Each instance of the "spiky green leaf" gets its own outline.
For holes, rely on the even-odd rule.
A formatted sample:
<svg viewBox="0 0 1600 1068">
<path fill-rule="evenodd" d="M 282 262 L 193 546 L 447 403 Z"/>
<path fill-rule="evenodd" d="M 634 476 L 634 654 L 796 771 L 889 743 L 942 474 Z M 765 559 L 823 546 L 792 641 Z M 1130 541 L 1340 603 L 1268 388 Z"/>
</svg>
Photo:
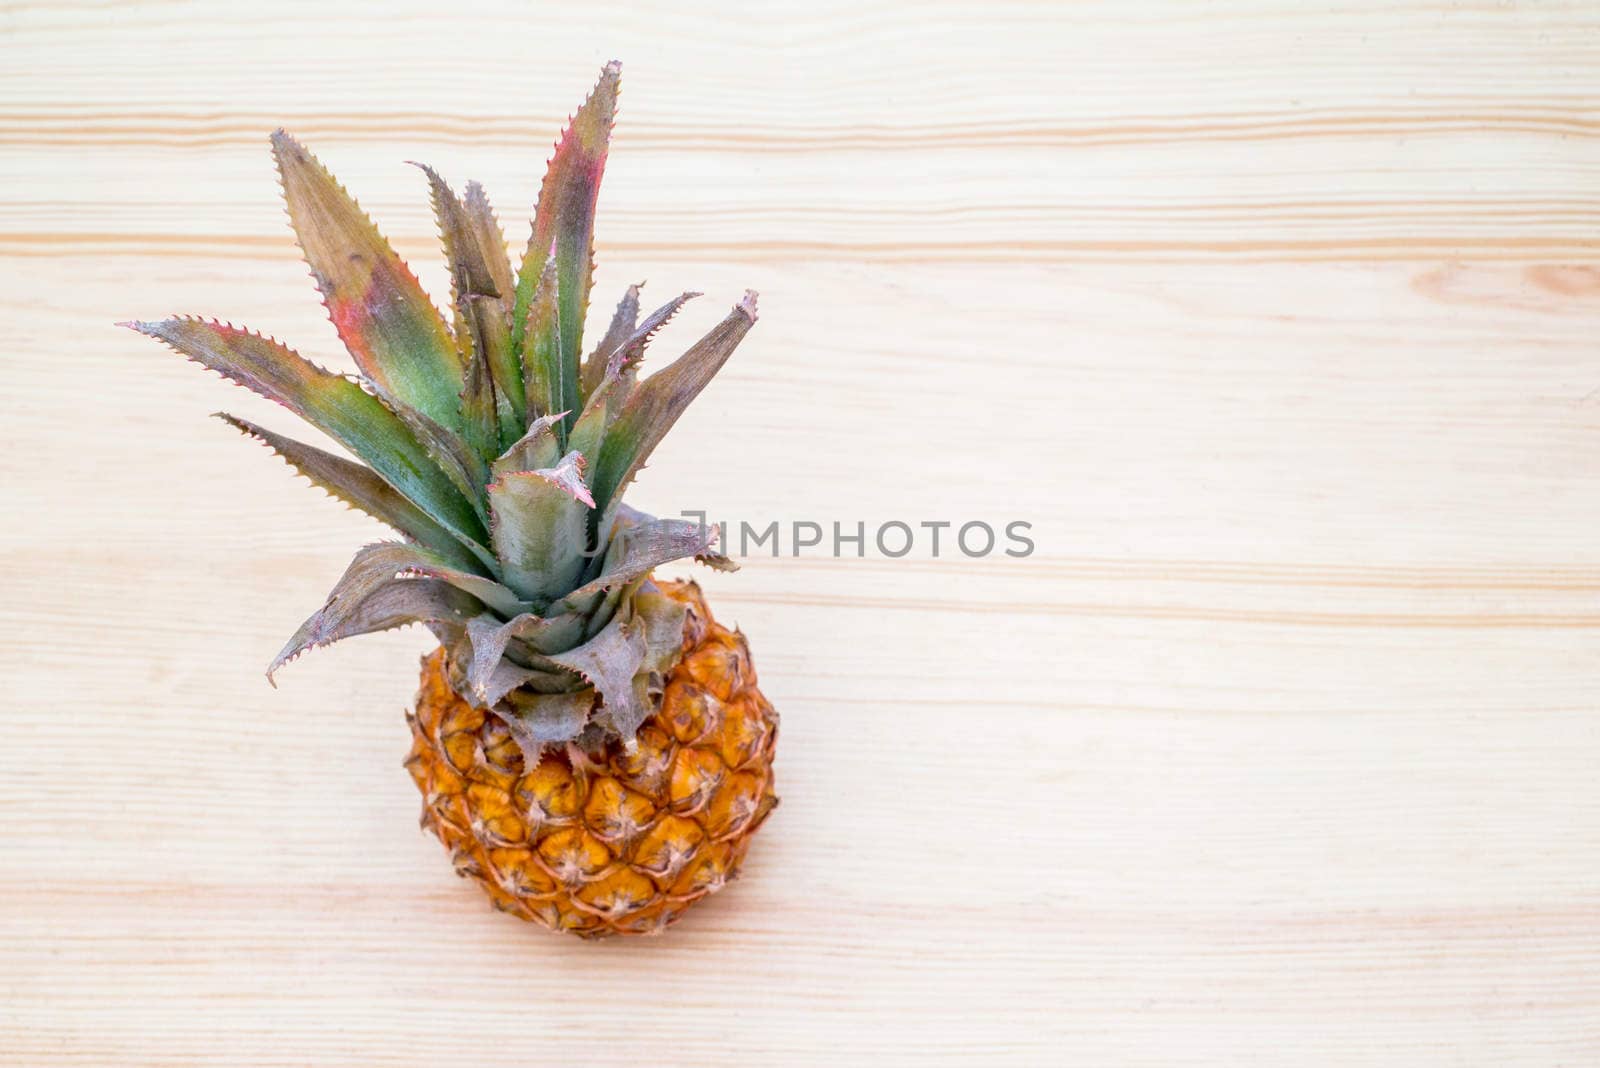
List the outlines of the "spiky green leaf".
<svg viewBox="0 0 1600 1068">
<path fill-rule="evenodd" d="M 369 464 L 381 478 L 470 547 L 487 545 L 487 533 L 467 497 L 444 475 L 396 413 L 354 381 L 318 367 L 273 339 L 217 322 L 176 317 L 165 321 L 124 324 L 171 346 L 181 354 L 289 408 Z"/>
<path fill-rule="evenodd" d="M 488 360 L 480 349 L 474 347 L 469 355 L 464 387 L 460 399 L 463 442 L 478 464 L 486 464 L 501 453 L 498 390 L 493 380 Z"/>
<path fill-rule="evenodd" d="M 487 458 L 499 453 L 503 435 L 507 444 L 520 434 L 527 413 L 520 365 L 513 348 L 506 302 L 513 296 L 512 289 L 502 289 L 492 263 L 504 259 L 504 247 L 484 243 L 493 237 L 482 234 L 471 213 L 433 168 L 417 163 L 427 178 L 445 257 L 450 269 L 457 338 L 466 365 L 462 404 L 464 426 Z M 493 433 L 484 438 L 479 427 L 486 419 L 493 424 Z"/>
<path fill-rule="evenodd" d="M 488 467 L 483 458 L 458 432 L 448 429 L 417 410 L 396 402 L 390 402 L 389 407 L 421 446 L 433 463 L 468 502 L 481 521 L 487 523 L 487 511 L 483 504 L 480 488 L 488 479 Z"/>
<path fill-rule="evenodd" d="M 594 502 L 583 482 L 580 457 L 570 452 L 553 468 L 506 474 L 486 487 L 490 503 L 492 544 L 502 564 L 504 582 L 526 599 L 542 605 L 572 589 L 583 570 L 588 510 Z"/>
<path fill-rule="evenodd" d="M 543 416 L 533 421 L 524 435 L 491 464 L 492 477 L 497 479 L 507 474 L 551 467 L 558 463 L 561 455 L 556 433 L 556 428 L 566 413 L 558 412 Z"/>
<path fill-rule="evenodd" d="M 525 322 L 524 342 L 521 348 L 523 372 L 530 417 L 569 410 L 563 401 L 567 391 L 564 380 L 565 370 L 562 360 L 562 334 L 557 295 L 557 272 L 555 258 L 550 256 L 542 269 L 523 317 Z M 565 443 L 565 422 L 557 425 L 557 442 Z"/>
<path fill-rule="evenodd" d="M 338 499 L 387 524 L 414 541 L 431 549 L 452 565 L 476 571 L 483 566 L 461 542 L 367 467 L 266 429 L 248 420 L 225 413 L 216 413 L 217 417 L 271 449 L 303 476 Z"/>
</svg>

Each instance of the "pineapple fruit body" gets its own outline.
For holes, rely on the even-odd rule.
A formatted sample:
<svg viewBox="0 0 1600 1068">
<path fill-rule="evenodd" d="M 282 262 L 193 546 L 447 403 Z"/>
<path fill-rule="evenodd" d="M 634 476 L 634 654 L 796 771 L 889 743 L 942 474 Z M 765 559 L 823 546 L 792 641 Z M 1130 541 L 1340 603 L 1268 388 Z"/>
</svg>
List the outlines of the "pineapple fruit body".
<svg viewBox="0 0 1600 1068">
<path fill-rule="evenodd" d="M 554 929 L 589 937 L 660 932 L 694 903 L 736 877 L 755 831 L 777 803 L 772 766 L 778 726 L 777 713 L 759 691 L 746 640 L 716 623 L 694 583 L 661 583 L 662 591 L 687 606 L 682 657 L 666 677 L 660 707 L 641 727 L 631 749 L 613 739 L 590 751 L 575 744 L 547 751 L 531 768 L 502 720 L 462 699 L 451 686 L 448 653 L 442 648 L 424 658 L 407 765 L 424 798 L 422 822 L 450 851 L 458 874 L 477 880 L 498 909 Z"/>
</svg>

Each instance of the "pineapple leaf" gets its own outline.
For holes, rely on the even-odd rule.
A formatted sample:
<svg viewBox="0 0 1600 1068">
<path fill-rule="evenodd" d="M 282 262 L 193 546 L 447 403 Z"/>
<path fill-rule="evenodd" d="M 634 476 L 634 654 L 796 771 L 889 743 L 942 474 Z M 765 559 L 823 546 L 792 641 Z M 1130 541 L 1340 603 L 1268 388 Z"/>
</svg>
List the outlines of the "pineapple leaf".
<svg viewBox="0 0 1600 1068">
<path fill-rule="evenodd" d="M 395 411 L 351 380 L 318 367 L 273 339 L 217 322 L 175 317 L 161 322 L 137 322 L 124 325 L 162 341 L 181 354 L 266 397 L 279 402 L 334 439 L 366 463 L 386 482 L 470 548 L 487 544 L 486 531 L 471 503 L 472 497 L 443 474 Z"/>
<path fill-rule="evenodd" d="M 460 398 L 463 442 L 475 461 L 474 467 L 487 463 L 500 453 L 499 417 L 497 411 L 497 389 L 492 377 L 489 362 L 482 350 L 473 345 L 468 360 L 464 386 Z"/>
<path fill-rule="evenodd" d="M 483 566 L 461 542 L 367 467 L 271 431 L 247 420 L 225 413 L 215 413 L 218 418 L 270 448 L 299 473 L 334 497 L 389 525 L 404 535 L 434 551 L 454 566 L 476 570 Z"/>
<path fill-rule="evenodd" d="M 594 704 L 593 690 L 585 689 L 577 692 L 554 694 L 527 694 L 510 691 L 495 710 L 506 724 L 527 765 L 536 766 L 547 746 L 560 745 L 577 737 L 586 726 Z"/>
<path fill-rule="evenodd" d="M 579 379 L 582 329 L 593 276 L 593 234 L 595 210 L 617 107 L 621 65 L 614 61 L 605 66 L 596 87 L 572 119 L 555 148 L 540 190 L 531 237 L 521 267 L 514 324 L 524 322 L 534 294 L 535 275 L 552 254 L 557 262 L 559 305 L 561 382 L 563 390 L 560 400 L 550 403 L 546 410 L 580 410 Z"/>
<path fill-rule="evenodd" d="M 623 504 L 623 494 L 681 414 L 723 366 L 756 320 L 756 295 L 748 291 L 730 315 L 663 370 L 641 382 L 638 368 L 653 337 L 696 293 L 684 293 L 641 319 L 639 284 L 627 287 L 595 349 L 583 359 L 583 330 L 593 282 L 595 212 L 618 107 L 620 65 L 612 62 L 558 139 L 541 184 L 529 241 L 514 271 L 500 224 L 481 186 L 469 181 L 459 197 L 435 170 L 423 165 L 452 287 L 442 314 L 354 199 L 311 154 L 281 129 L 271 140 L 291 224 L 334 327 L 356 361 L 361 377 L 339 375 L 312 364 L 275 340 L 217 322 L 183 318 L 127 325 L 299 414 L 349 451 L 336 455 L 227 414 L 218 416 L 260 441 L 329 494 L 391 525 L 408 540 L 368 544 L 357 553 L 318 611 L 303 623 L 268 668 L 267 676 L 310 649 L 356 635 L 422 623 L 448 651 L 449 682 L 466 699 L 501 716 L 529 761 L 554 742 L 596 746 L 613 733 L 630 749 L 683 650 L 686 607 L 650 581 L 655 567 L 688 557 L 731 568 L 705 525 L 647 517 Z"/>
<path fill-rule="evenodd" d="M 482 185 L 474 181 L 467 181 L 463 198 L 463 204 L 500 301 L 508 325 L 515 300 L 515 283 L 504 235 Z"/>
<path fill-rule="evenodd" d="M 645 625 L 619 613 L 597 636 L 566 652 L 549 655 L 548 660 L 579 674 L 594 687 L 601 697 L 604 713 L 612 720 L 623 739 L 631 745 L 638 727 L 649 714 L 649 706 L 637 709 L 634 679 L 645 659 L 648 650 Z M 632 729 L 624 729 L 623 725 L 630 722 Z"/>
<path fill-rule="evenodd" d="M 481 706 L 491 706 L 504 696 L 504 691 L 494 694 L 496 668 L 506 662 L 506 651 L 512 641 L 517 640 L 533 651 L 533 655 L 519 654 L 519 659 L 529 662 L 512 666 L 545 673 L 552 670 L 566 671 L 539 654 L 540 648 L 568 647 L 582 635 L 581 621 L 568 617 L 550 619 L 531 614 L 520 614 L 503 623 L 492 616 L 479 616 L 467 622 L 466 633 L 471 649 L 471 658 L 466 667 L 466 682 Z"/>
<path fill-rule="evenodd" d="M 494 667 L 481 692 L 472 691 L 473 698 L 480 707 L 492 708 L 498 715 L 505 716 L 507 707 L 502 703 L 512 691 L 526 688 L 531 694 L 546 695 L 561 694 L 565 697 L 572 692 L 569 685 L 570 673 L 539 668 L 525 668 L 503 658 Z M 593 695 L 591 691 L 586 696 L 588 705 L 593 703 Z"/>
<path fill-rule="evenodd" d="M 684 624 L 688 609 L 687 604 L 666 595 L 653 582 L 645 581 L 634 595 L 633 606 L 636 620 L 643 626 L 646 642 L 646 655 L 643 670 L 664 673 L 670 670 L 683 649 Z"/>
<path fill-rule="evenodd" d="M 556 261 L 552 255 L 546 262 L 537 282 L 525 315 L 525 341 L 521 348 L 523 371 L 530 415 L 570 411 L 563 401 L 566 391 L 563 380 L 564 368 L 561 360 L 562 336 L 558 305 Z M 557 424 L 558 441 L 565 444 L 565 426 Z"/>
<path fill-rule="evenodd" d="M 507 474 L 486 486 L 492 517 L 490 534 L 496 554 L 500 559 L 506 584 L 530 601 L 543 605 L 573 588 L 584 567 L 588 510 L 594 502 L 582 480 L 582 462 L 576 453 L 568 453 L 555 467 Z"/>
<path fill-rule="evenodd" d="M 560 450 L 556 440 L 556 426 L 567 413 L 560 412 L 542 416 L 532 422 L 525 434 L 491 465 L 492 476 L 497 479 L 507 474 L 550 467 L 558 463 L 560 456 Z"/>
<path fill-rule="evenodd" d="M 696 291 L 686 291 L 646 316 L 644 320 L 608 353 L 608 362 L 604 375 L 635 369 L 642 358 L 646 347 L 655 334 L 671 320 L 688 301 L 703 294 Z"/>
<path fill-rule="evenodd" d="M 610 354 L 616 349 L 632 334 L 638 319 L 641 284 L 629 286 L 618 304 L 606 333 L 584 364 L 580 383 L 582 396 L 587 399 L 599 385 L 605 373 Z"/>
<path fill-rule="evenodd" d="M 446 582 L 433 579 L 395 580 L 394 574 L 352 577 L 348 571 L 325 605 L 305 621 L 267 669 L 268 681 L 273 681 L 276 671 L 307 651 L 351 637 L 418 623 L 450 623 L 456 626 L 482 611 L 483 606 L 477 599 Z M 351 565 L 352 572 L 361 562 L 360 555 Z"/>
<path fill-rule="evenodd" d="M 335 328 L 362 371 L 381 395 L 408 404 L 446 426 L 456 426 L 463 373 L 462 361 L 447 326 L 411 272 L 348 193 L 317 160 L 284 131 L 278 129 L 271 138 L 290 219 Z"/>
<path fill-rule="evenodd" d="M 304 622 L 267 671 L 270 680 L 277 669 L 306 650 L 366 631 L 352 631 L 347 628 L 386 618 L 413 602 L 421 606 L 419 615 L 408 621 L 463 621 L 462 611 L 475 618 L 481 611 L 480 604 L 516 617 L 529 607 L 504 586 L 483 577 L 454 568 L 439 555 L 415 545 L 393 542 L 378 542 L 360 549 L 328 596 L 325 605 Z M 423 589 L 423 595 L 409 599 L 401 593 L 387 594 L 390 589 Z M 375 614 L 365 607 L 384 593 L 382 612 Z M 449 609 L 448 614 L 439 615 L 441 604 Z M 450 592 L 441 594 L 437 590 L 442 586 Z M 387 629 L 396 623 L 371 629 Z"/>
<path fill-rule="evenodd" d="M 639 384 L 629 396 L 604 439 L 589 482 L 598 505 L 593 520 L 598 526 L 680 415 L 720 369 L 757 319 L 756 294 L 749 290 L 730 314 L 676 361 Z"/>
<path fill-rule="evenodd" d="M 725 573 L 734 573 L 741 569 L 739 563 L 727 555 L 719 551 L 708 550 L 701 553 L 696 554 L 694 558 L 697 562 L 714 570 Z"/>
<path fill-rule="evenodd" d="M 516 616 L 530 611 L 532 606 L 502 584 L 486 577 L 454 567 L 444 558 L 415 546 L 401 545 L 393 555 L 398 564 L 396 574 L 441 580 L 475 597 L 496 612 L 508 616 Z"/>
<path fill-rule="evenodd" d="M 487 515 L 478 489 L 488 478 L 488 469 L 481 456 L 471 449 L 459 434 L 446 428 L 417 410 L 393 401 L 390 405 L 396 416 L 422 447 L 433 463 L 468 502 L 477 517 L 486 525 Z"/>
<path fill-rule="evenodd" d="M 585 407 L 569 435 L 568 446 L 579 451 L 587 458 L 595 458 L 603 439 L 632 390 L 638 363 L 650 338 L 689 300 L 701 294 L 694 292 L 686 292 L 654 312 L 610 349 L 602 378 L 593 390 L 586 394 Z"/>
<path fill-rule="evenodd" d="M 592 461 L 598 458 L 598 454 L 606 428 L 614 418 L 617 405 L 613 405 L 613 396 L 619 392 L 617 376 L 613 375 L 604 379 L 597 390 L 588 397 L 583 412 L 573 427 L 567 442 L 570 449 L 579 453 L 593 466 Z"/>
<path fill-rule="evenodd" d="M 591 593 L 616 588 L 646 574 L 659 565 L 705 553 L 716 539 L 716 528 L 678 519 L 649 519 L 621 529 L 613 536 L 611 549 L 606 553 L 600 575 L 575 590 L 557 606 L 573 601 L 573 611 Z"/>
<path fill-rule="evenodd" d="M 506 301 L 512 297 L 512 289 L 502 289 L 491 264 L 495 258 L 505 261 L 503 240 L 497 248 L 484 243 L 485 238 L 470 212 L 434 169 L 424 164 L 414 163 L 427 177 L 445 256 L 450 268 L 457 340 L 467 364 L 461 405 L 465 429 L 477 434 L 477 425 L 487 417 L 494 425 L 494 433 L 480 443 L 486 459 L 500 452 L 502 435 L 509 444 L 520 432 L 526 417 L 521 368 L 512 345 Z"/>
</svg>

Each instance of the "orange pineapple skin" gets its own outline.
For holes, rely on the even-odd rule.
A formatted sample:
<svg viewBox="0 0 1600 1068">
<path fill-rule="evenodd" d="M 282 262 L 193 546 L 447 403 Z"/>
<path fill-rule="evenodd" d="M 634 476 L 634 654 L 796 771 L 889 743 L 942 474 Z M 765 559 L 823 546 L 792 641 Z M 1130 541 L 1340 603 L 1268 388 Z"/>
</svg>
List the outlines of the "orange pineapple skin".
<svg viewBox="0 0 1600 1068">
<path fill-rule="evenodd" d="M 745 638 L 715 623 L 695 583 L 658 582 L 662 591 L 687 605 L 682 657 L 666 679 L 660 707 L 640 728 L 633 753 L 613 739 L 597 752 L 571 745 L 549 752 L 530 770 L 501 719 L 462 700 L 449 684 L 445 649 L 424 656 L 415 713 L 408 716 L 414 742 L 405 763 L 423 796 L 422 826 L 435 834 L 450 853 L 458 874 L 476 880 L 497 908 L 523 919 L 588 938 L 661 932 L 698 901 L 737 876 L 753 835 L 778 802 L 772 772 L 779 716 L 760 692 Z"/>
</svg>

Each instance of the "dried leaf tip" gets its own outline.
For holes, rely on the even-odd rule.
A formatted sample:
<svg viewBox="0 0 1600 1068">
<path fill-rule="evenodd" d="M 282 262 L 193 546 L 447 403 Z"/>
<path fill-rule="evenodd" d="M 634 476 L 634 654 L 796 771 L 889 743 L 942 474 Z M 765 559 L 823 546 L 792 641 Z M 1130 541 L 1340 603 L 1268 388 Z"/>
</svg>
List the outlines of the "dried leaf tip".
<svg viewBox="0 0 1600 1068">
<path fill-rule="evenodd" d="M 276 157 L 291 151 L 302 157 L 310 156 L 296 138 L 289 134 L 286 129 L 280 126 L 268 136 Z"/>
</svg>

